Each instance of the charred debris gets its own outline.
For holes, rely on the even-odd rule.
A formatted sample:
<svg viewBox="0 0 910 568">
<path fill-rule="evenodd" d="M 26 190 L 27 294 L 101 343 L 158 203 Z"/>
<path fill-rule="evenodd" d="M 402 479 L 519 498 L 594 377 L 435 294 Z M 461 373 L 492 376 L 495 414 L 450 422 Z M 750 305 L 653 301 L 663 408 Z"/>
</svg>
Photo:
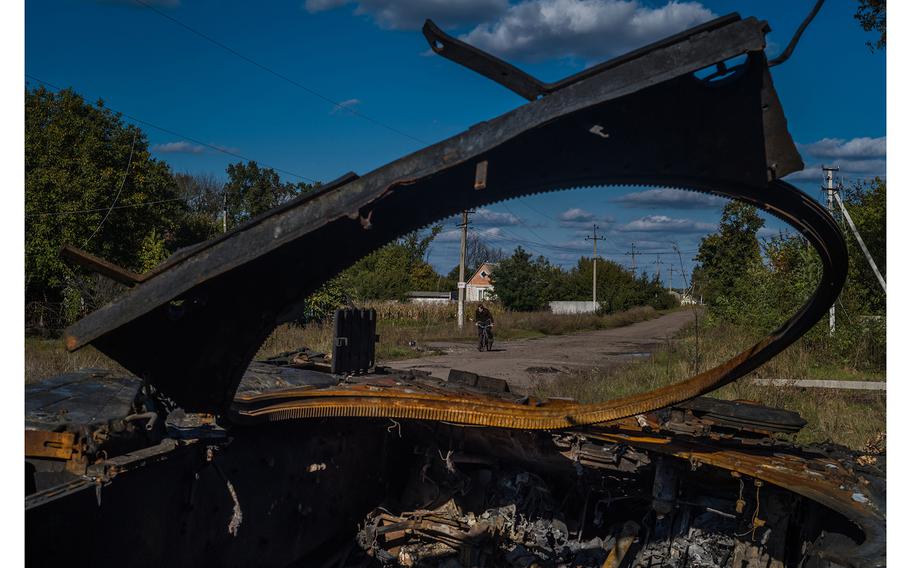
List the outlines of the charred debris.
<svg viewBox="0 0 910 568">
<path fill-rule="evenodd" d="M 804 334 L 836 299 L 846 274 L 845 244 L 829 215 L 815 202 L 779 178 L 802 167 L 774 89 L 764 52 L 767 23 L 734 13 L 548 85 L 428 24 L 423 30 L 434 52 L 469 67 L 530 100 L 526 105 L 360 177 L 350 174 L 204 244 L 179 252 L 142 278 L 69 247 L 67 257 L 133 287 L 66 331 L 69 350 L 91 344 L 123 365 L 132 375 L 86 369 L 27 386 L 25 436 L 27 563 L 31 565 L 422 567 L 852 567 L 885 565 L 884 455 L 859 455 L 834 447 L 798 448 L 787 440 L 806 423 L 792 412 L 701 396 L 755 369 Z M 823 273 L 818 289 L 798 313 L 762 341 L 729 361 L 668 388 L 594 405 L 514 394 L 503 380 L 454 371 L 447 380 L 375 365 L 375 313 L 352 309 L 338 314 L 332 360 L 306 350 L 267 361 L 251 362 L 260 344 L 277 324 L 293 319 L 307 295 L 332 275 L 397 236 L 463 209 L 542 191 L 622 183 L 659 184 L 709 192 L 755 203 L 801 231 L 820 255 Z"/>
</svg>

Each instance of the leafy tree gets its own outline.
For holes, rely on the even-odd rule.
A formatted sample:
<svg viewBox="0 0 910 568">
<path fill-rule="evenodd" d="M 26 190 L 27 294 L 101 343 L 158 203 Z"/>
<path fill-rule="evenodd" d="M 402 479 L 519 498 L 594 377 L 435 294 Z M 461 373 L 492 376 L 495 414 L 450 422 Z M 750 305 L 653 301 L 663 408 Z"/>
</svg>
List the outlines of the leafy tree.
<svg viewBox="0 0 910 568">
<path fill-rule="evenodd" d="M 38 87 L 25 93 L 25 245 L 26 301 L 60 302 L 73 272 L 59 257 L 59 247 L 66 242 L 86 249 L 91 253 L 134 270 L 142 270 L 145 264 L 139 254 L 143 242 L 156 230 L 156 238 L 167 239 L 185 206 L 180 200 L 167 164 L 150 157 L 146 136 L 135 126 L 125 124 L 119 115 L 107 109 L 101 100 L 92 106 L 69 88 L 56 93 Z M 144 206 L 135 206 L 160 200 L 165 202 Z"/>
<path fill-rule="evenodd" d="M 872 180 L 856 182 L 844 190 L 843 201 L 880 272 L 886 279 L 886 182 L 877 177 Z M 848 294 L 857 300 L 868 314 L 885 314 L 886 297 L 852 233 L 847 229 L 845 237 L 847 241 L 850 258 L 848 286 Z"/>
<path fill-rule="evenodd" d="M 228 229 L 267 211 L 293 198 L 303 191 L 308 190 L 313 187 L 303 183 L 295 184 L 288 182 L 282 182 L 277 172 L 270 168 L 262 168 L 254 161 L 229 164 L 227 170 L 228 180 L 223 189 L 226 195 L 228 215 Z"/>
<path fill-rule="evenodd" d="M 542 255 L 533 260 L 529 253 L 519 246 L 515 249 L 512 256 L 501 261 L 493 272 L 492 277 L 496 296 L 507 309 L 519 311 L 531 311 L 545 308 L 548 302 L 556 296 L 562 282 L 562 271 L 557 267 L 552 266 Z"/>
<path fill-rule="evenodd" d="M 701 294 L 708 303 L 716 303 L 723 295 L 734 294 L 747 283 L 747 272 L 750 267 L 761 262 L 761 253 L 757 233 L 760 228 L 764 226 L 764 221 L 758 214 L 755 207 L 738 201 L 730 201 L 724 207 L 718 231 L 705 237 L 701 241 L 696 259 L 701 264 L 693 274 L 693 280 L 697 286 L 697 293 Z"/>
<path fill-rule="evenodd" d="M 866 32 L 877 32 L 879 37 L 875 42 L 867 41 L 866 44 L 873 52 L 876 48 L 880 50 L 886 48 L 886 0 L 859 0 L 859 5 L 854 17 Z"/>
<path fill-rule="evenodd" d="M 223 204 L 223 186 L 210 174 L 192 174 L 184 173 L 174 175 L 178 193 L 186 202 L 186 210 L 175 227 L 171 242 L 174 249 L 182 248 L 214 237 L 223 231 L 221 216 Z"/>
<path fill-rule="evenodd" d="M 435 226 L 427 232 L 415 231 L 365 257 L 343 272 L 339 277 L 339 282 L 353 300 L 359 301 L 370 300 L 404 300 L 409 291 L 433 289 L 438 287 L 441 277 L 425 260 L 430 245 L 441 230 L 441 226 Z"/>
</svg>

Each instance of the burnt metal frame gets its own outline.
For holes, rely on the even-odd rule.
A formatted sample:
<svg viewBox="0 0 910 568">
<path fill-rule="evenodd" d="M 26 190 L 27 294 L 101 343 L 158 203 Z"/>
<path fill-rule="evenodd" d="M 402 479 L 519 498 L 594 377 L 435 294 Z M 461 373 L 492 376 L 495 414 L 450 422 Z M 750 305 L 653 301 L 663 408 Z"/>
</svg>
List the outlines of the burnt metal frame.
<svg viewBox="0 0 910 568">
<path fill-rule="evenodd" d="M 302 197 L 166 262 L 142 283 L 72 326 L 64 338 L 70 350 L 90 343 L 160 389 L 187 410 L 226 413 L 242 374 L 262 342 L 277 324 L 294 318 L 307 294 L 358 259 L 399 236 L 465 209 L 531 194 L 583 186 L 660 185 L 713 193 L 753 203 L 796 227 L 820 253 L 824 273 L 816 293 L 798 313 L 765 340 L 721 366 L 666 389 L 600 405 L 581 405 L 568 415 L 547 417 L 535 427 L 599 422 L 639 413 L 700 395 L 745 374 L 784 349 L 815 323 L 835 299 L 845 279 L 846 245 L 829 215 L 812 199 L 777 178 L 802 167 L 773 87 L 763 49 L 767 24 L 752 18 L 742 20 L 734 16 L 639 51 L 634 58 L 621 59 L 497 118 L 357 178 L 348 177 Z M 700 81 L 693 73 L 744 54 L 748 59 L 734 74 L 717 81 Z M 490 165 L 485 189 L 474 190 L 475 164 L 485 161 Z"/>
</svg>

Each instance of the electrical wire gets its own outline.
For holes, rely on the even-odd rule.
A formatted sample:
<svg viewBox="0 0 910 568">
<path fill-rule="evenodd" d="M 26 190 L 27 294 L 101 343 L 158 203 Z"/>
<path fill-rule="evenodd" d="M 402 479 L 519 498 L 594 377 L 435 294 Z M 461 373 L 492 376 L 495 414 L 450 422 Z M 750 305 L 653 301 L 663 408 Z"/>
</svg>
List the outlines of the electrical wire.
<svg viewBox="0 0 910 568">
<path fill-rule="evenodd" d="M 136 139 L 137 139 L 139 130 L 137 129 L 134 133 L 133 139 L 131 145 L 130 152 L 127 164 L 117 192 L 114 197 L 109 208 L 99 224 L 83 244 L 84 249 L 105 223 L 114 207 L 122 192 L 126 180 L 128 176 L 134 152 Z"/>
<path fill-rule="evenodd" d="M 312 89 L 293 79 L 243 54 L 223 43 L 156 8 L 143 0 L 134 0 L 134 1 L 162 17 L 250 64 L 282 80 L 303 90 L 311 95 L 332 105 L 338 109 L 343 110 L 383 128 L 423 145 L 429 144 L 418 138 L 360 112 Z"/>
<path fill-rule="evenodd" d="M 137 203 L 133 204 L 121 205 L 109 208 L 99 208 L 76 210 L 48 212 L 29 214 L 24 217 L 29 218 L 44 216 L 54 216 L 90 213 L 108 210 L 108 209 L 115 210 L 139 207 L 164 203 L 178 201 L 188 201 L 194 197 L 180 197 L 174 198 Z"/>
</svg>

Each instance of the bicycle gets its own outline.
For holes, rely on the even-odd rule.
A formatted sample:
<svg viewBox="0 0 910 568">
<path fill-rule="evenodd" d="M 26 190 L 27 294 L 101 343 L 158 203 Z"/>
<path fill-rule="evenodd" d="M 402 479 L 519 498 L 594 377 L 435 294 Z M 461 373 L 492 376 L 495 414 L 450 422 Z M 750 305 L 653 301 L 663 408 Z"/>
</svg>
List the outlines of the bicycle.
<svg viewBox="0 0 910 568">
<path fill-rule="evenodd" d="M 489 323 L 477 322 L 476 325 L 480 330 L 478 348 L 479 351 L 491 351 L 493 343 L 493 337 L 491 328 L 493 327 L 494 323 Z"/>
</svg>

